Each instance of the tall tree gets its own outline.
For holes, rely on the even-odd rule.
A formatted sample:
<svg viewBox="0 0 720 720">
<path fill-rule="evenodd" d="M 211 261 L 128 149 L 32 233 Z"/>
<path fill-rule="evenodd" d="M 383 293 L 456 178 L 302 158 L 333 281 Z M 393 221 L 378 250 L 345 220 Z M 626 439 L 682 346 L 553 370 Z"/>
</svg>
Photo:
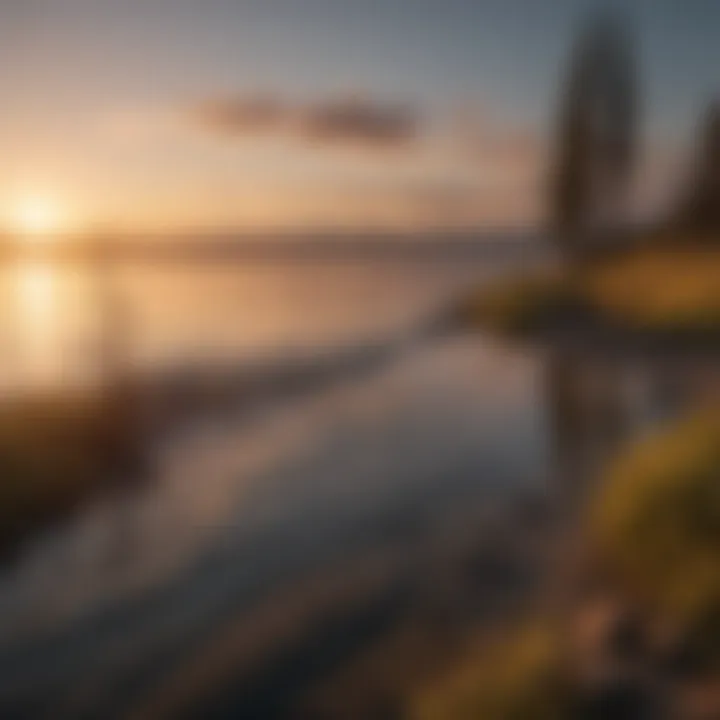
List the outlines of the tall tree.
<svg viewBox="0 0 720 720">
<path fill-rule="evenodd" d="M 572 258 L 589 251 L 589 235 L 619 224 L 626 217 L 629 186 L 636 156 L 638 107 L 634 47 L 627 24 L 614 14 L 594 17 L 579 36 L 572 54 L 569 73 L 564 85 L 558 124 L 550 201 L 553 231 L 562 250 Z"/>
</svg>

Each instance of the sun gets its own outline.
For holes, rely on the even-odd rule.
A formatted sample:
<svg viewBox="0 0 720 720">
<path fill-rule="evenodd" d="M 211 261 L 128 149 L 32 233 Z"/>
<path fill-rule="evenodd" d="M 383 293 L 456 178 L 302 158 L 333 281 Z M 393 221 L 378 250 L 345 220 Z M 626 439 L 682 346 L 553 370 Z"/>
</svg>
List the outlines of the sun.
<svg viewBox="0 0 720 720">
<path fill-rule="evenodd" d="M 60 205 L 49 198 L 38 196 L 29 196 L 18 200 L 11 214 L 11 223 L 14 229 L 19 235 L 31 239 L 49 238 L 62 232 L 66 225 L 66 219 Z"/>
</svg>

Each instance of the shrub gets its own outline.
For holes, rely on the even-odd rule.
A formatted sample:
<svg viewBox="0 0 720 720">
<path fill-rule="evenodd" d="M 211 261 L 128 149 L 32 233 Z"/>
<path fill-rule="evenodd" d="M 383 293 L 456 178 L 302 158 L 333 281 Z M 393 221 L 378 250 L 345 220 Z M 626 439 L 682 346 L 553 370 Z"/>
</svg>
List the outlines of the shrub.
<svg viewBox="0 0 720 720">
<path fill-rule="evenodd" d="M 646 440 L 620 459 L 612 471 L 593 511 L 592 530 L 600 555 L 621 585 L 639 597 L 663 619 L 676 626 L 691 626 L 702 617 L 715 614 L 720 604 L 720 416 L 714 413 L 696 417 Z"/>
</svg>

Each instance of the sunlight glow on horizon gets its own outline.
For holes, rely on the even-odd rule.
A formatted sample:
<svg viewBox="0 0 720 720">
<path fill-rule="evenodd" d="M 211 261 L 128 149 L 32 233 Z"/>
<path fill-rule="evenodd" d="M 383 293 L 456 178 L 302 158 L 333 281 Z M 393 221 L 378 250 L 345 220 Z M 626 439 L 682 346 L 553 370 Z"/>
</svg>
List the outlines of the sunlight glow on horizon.
<svg viewBox="0 0 720 720">
<path fill-rule="evenodd" d="M 44 240 L 55 237 L 68 229 L 68 218 L 67 214 L 60 204 L 47 197 L 38 195 L 23 196 L 13 205 L 9 214 L 10 229 L 22 237 L 31 241 Z"/>
</svg>

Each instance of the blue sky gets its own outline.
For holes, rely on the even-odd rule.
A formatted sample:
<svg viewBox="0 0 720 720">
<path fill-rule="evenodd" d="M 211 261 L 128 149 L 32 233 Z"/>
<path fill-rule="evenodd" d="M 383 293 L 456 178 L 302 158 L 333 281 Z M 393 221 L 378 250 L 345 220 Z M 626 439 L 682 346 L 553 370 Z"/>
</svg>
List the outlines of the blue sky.
<svg viewBox="0 0 720 720">
<path fill-rule="evenodd" d="M 5 103 L 0 119 L 0 152 L 5 158 L 0 176 L 3 211 L 7 217 L 20 194 L 50 194 L 80 221 L 156 227 L 182 225 L 247 226 L 479 224 L 523 224 L 538 220 L 537 190 L 561 73 L 578 23 L 596 3 L 580 0 L 8 0 L 0 4 L 0 83 Z M 638 0 L 621 4 L 635 24 L 639 42 L 647 137 L 665 148 L 687 147 L 700 113 L 720 85 L 720 4 L 713 0 Z M 342 147 L 342 143 L 309 142 L 308 133 L 287 127 L 303 123 L 315 111 L 346 101 L 379 112 L 411 108 L 421 140 L 409 148 Z M 246 102 L 260 97 L 281 104 L 286 122 L 270 130 L 244 126 L 234 135 L 194 121 L 193 109 L 209 102 Z M 476 125 L 477 153 L 443 151 L 459 114 Z"/>
</svg>

